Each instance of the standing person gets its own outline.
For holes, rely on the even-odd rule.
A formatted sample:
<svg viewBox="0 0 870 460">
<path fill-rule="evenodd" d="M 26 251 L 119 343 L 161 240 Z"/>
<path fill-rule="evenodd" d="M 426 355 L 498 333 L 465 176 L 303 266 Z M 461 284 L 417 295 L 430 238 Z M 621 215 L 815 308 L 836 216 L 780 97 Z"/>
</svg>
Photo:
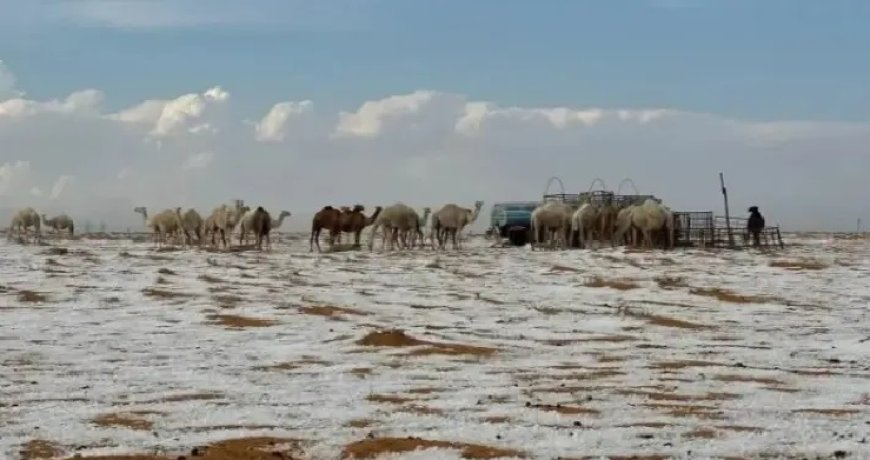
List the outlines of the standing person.
<svg viewBox="0 0 870 460">
<path fill-rule="evenodd" d="M 760 213 L 757 206 L 753 206 L 747 209 L 750 213 L 750 215 L 747 224 L 747 228 L 753 239 L 753 246 L 760 246 L 760 234 L 765 226 L 765 221 L 763 217 Z"/>
</svg>

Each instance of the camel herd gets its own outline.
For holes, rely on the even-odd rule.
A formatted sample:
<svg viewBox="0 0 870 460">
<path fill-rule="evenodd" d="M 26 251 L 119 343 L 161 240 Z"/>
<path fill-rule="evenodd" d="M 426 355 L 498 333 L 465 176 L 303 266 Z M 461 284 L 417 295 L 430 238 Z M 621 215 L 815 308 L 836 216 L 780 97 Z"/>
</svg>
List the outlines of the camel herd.
<svg viewBox="0 0 870 460">
<path fill-rule="evenodd" d="M 339 242 L 342 233 L 354 233 L 354 247 L 359 247 L 362 229 L 371 225 L 368 244 L 369 250 L 373 250 L 376 234 L 380 231 L 382 238 L 382 247 L 392 250 L 398 247 L 406 249 L 424 245 L 425 241 L 423 230 L 430 215 L 430 242 L 433 247 L 444 248 L 447 238 L 450 236 L 454 250 L 460 247 L 457 237 L 463 228 L 474 222 L 478 217 L 483 205 L 483 201 L 476 201 L 473 209 L 464 208 L 452 203 L 445 205 L 433 213 L 429 207 L 423 208 L 421 216 L 413 208 L 403 203 L 397 203 L 385 208 L 377 207 L 372 215 L 368 217 L 363 214 L 364 206 L 356 205 L 353 209 L 345 208 L 337 209 L 331 206 L 325 206 L 313 216 L 310 240 L 310 252 L 316 248 L 320 252 L 319 237 L 323 230 L 329 230 L 329 244 L 331 250 Z"/>
<path fill-rule="evenodd" d="M 370 216 L 366 216 L 362 205 L 340 207 L 326 206 L 316 213 L 312 220 L 310 250 L 320 250 L 319 238 L 322 231 L 327 229 L 330 249 L 341 243 L 342 233 L 353 234 L 353 247 L 360 247 L 362 231 L 367 227 L 372 227 L 367 247 L 373 249 L 376 232 L 382 233 L 382 246 L 391 250 L 396 247 L 411 248 L 425 244 L 424 229 L 429 218 L 431 228 L 429 237 L 432 247 L 444 248 L 447 238 L 451 239 L 454 249 L 459 248 L 458 236 L 464 228 L 476 220 L 483 206 L 483 201 L 477 201 L 473 209 L 463 208 L 451 202 L 433 213 L 430 208 L 424 208 L 421 214 L 401 202 L 385 208 L 378 205 Z M 150 230 L 156 247 L 171 243 L 191 246 L 209 244 L 213 247 L 229 248 L 234 233 L 238 235 L 239 246 L 253 238 L 257 249 L 262 250 L 263 242 L 270 248 L 270 232 L 280 227 L 284 219 L 292 215 L 289 211 L 281 211 L 276 220 L 261 206 L 253 210 L 239 201 L 231 205 L 224 204 L 215 208 L 205 219 L 193 208 L 184 211 L 179 207 L 152 214 L 144 207 L 136 207 L 133 211 L 141 215 L 145 226 Z M 15 213 L 7 237 L 12 238 L 15 233 L 21 238 L 32 228 L 35 242 L 41 237 L 41 225 L 57 230 L 68 230 L 71 236 L 74 232 L 73 219 L 63 214 L 50 219 L 39 215 L 31 208 L 25 208 Z"/>
<path fill-rule="evenodd" d="M 183 237 L 183 243 L 190 246 L 194 244 L 203 245 L 210 235 L 211 246 L 217 246 L 216 238 L 219 234 L 224 249 L 229 246 L 228 238 L 235 230 L 239 236 L 239 245 L 243 244 L 249 236 L 254 238 L 257 249 L 262 249 L 263 240 L 265 240 L 267 248 L 271 245 L 269 236 L 271 231 L 280 227 L 284 219 L 292 214 L 287 211 L 281 211 L 277 220 L 273 219 L 270 213 L 260 206 L 253 210 L 237 201 L 234 205 L 222 205 L 214 209 L 204 220 L 195 209 L 189 209 L 183 213 L 181 207 L 166 209 L 149 217 L 146 207 L 136 207 L 133 212 L 141 214 L 145 224 L 152 232 L 155 244 L 159 246 L 167 242 L 167 237 L 175 237 L 177 241 Z"/>
<path fill-rule="evenodd" d="M 74 220 L 65 214 L 58 215 L 50 219 L 44 214 L 40 216 L 31 206 L 17 211 L 13 217 L 6 237 L 11 239 L 17 232 L 18 238 L 25 238 L 29 229 L 33 228 L 33 240 L 38 242 L 41 237 L 41 229 L 43 225 L 47 228 L 52 228 L 55 232 L 64 231 L 68 231 L 70 235 L 74 234 Z"/>
<path fill-rule="evenodd" d="M 621 243 L 637 245 L 639 239 L 643 246 L 652 247 L 661 242 L 664 247 L 673 247 L 675 232 L 679 230 L 679 222 L 668 207 L 653 199 L 647 199 L 640 204 L 630 203 L 620 206 L 610 203 L 592 203 L 587 200 L 575 210 L 569 203 L 558 201 L 548 201 L 535 208 L 531 215 L 531 234 L 532 248 L 544 246 L 566 248 L 574 234 L 578 235 L 580 247 L 587 247 L 590 241 L 609 242 L 614 246 Z"/>
</svg>

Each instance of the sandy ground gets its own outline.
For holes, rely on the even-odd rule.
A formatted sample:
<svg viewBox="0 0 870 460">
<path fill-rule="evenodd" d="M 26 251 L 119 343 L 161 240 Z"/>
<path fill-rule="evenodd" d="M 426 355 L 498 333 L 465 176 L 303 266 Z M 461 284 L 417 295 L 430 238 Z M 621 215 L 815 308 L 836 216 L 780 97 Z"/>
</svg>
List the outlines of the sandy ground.
<svg viewBox="0 0 870 460">
<path fill-rule="evenodd" d="M 0 248 L 0 458 L 38 459 L 99 456 L 103 458 L 326 459 L 354 457 L 429 458 L 870 458 L 870 323 L 870 240 L 786 236 L 795 245 L 782 252 L 628 251 L 622 248 L 591 251 L 532 252 L 525 248 L 491 248 L 480 238 L 460 252 L 349 252 L 310 254 L 304 237 L 285 238 L 269 252 L 156 251 L 148 244 L 122 240 L 52 240 L 48 246 L 25 246 L 2 240 Z"/>
</svg>

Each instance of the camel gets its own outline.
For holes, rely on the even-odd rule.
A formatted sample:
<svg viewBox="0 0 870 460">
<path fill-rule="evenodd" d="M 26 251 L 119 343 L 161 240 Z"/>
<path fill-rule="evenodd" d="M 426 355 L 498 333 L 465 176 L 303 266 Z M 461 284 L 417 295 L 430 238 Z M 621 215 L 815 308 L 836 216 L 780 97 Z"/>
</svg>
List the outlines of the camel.
<svg viewBox="0 0 870 460">
<path fill-rule="evenodd" d="M 614 229 L 612 237 L 612 246 L 616 246 L 618 244 L 633 244 L 635 239 L 634 230 L 632 223 L 632 215 L 637 205 L 630 205 L 619 210 L 614 223 Z"/>
<path fill-rule="evenodd" d="M 549 201 L 537 207 L 531 214 L 531 226 L 530 230 L 532 235 L 531 246 L 534 251 L 537 242 L 541 240 L 541 230 L 545 231 L 549 245 L 553 247 L 557 244 L 561 242 L 563 247 L 566 246 L 571 227 L 572 207 L 565 203 L 556 201 Z"/>
<path fill-rule="evenodd" d="M 598 209 L 598 213 L 597 218 L 599 226 L 599 240 L 603 243 L 613 238 L 613 233 L 616 219 L 619 209 L 612 203 L 602 204 Z"/>
<path fill-rule="evenodd" d="M 310 238 L 310 253 L 316 244 L 318 252 L 322 252 L 319 242 L 319 238 L 320 234 L 323 229 L 328 229 L 330 233 L 329 237 L 330 251 L 334 248 L 337 235 L 339 235 L 341 231 L 340 218 L 341 220 L 341 211 L 330 206 L 326 206 L 316 213 L 312 220 L 312 226 Z"/>
<path fill-rule="evenodd" d="M 270 230 L 277 230 L 282 224 L 285 218 L 291 217 L 291 213 L 285 210 L 281 210 L 279 214 L 278 218 L 271 221 L 270 226 L 271 226 Z"/>
<path fill-rule="evenodd" d="M 51 227 L 55 233 L 64 230 L 68 230 L 71 237 L 74 235 L 74 223 L 72 219 L 68 216 L 64 214 L 59 215 L 50 219 L 46 218 L 46 214 L 42 214 L 42 223 L 47 227 Z"/>
<path fill-rule="evenodd" d="M 34 242 L 38 242 L 41 238 L 41 229 L 39 216 L 33 208 L 28 207 L 18 211 L 14 216 L 11 222 L 9 230 L 7 234 L 7 238 L 11 239 L 13 230 L 17 230 L 19 238 L 22 238 L 22 233 L 26 234 L 28 228 L 33 227 L 34 229 Z"/>
<path fill-rule="evenodd" d="M 253 217 L 254 211 L 246 210 L 239 219 L 235 229 L 240 232 L 240 243 L 244 242 L 245 244 L 249 243 L 248 236 L 256 238 L 256 234 L 252 230 Z M 281 211 L 278 219 L 272 219 L 270 223 L 270 231 L 275 230 L 282 225 L 284 218 L 292 214 L 288 211 Z M 247 228 L 243 228 L 243 223 L 247 221 Z M 247 207 L 243 207 L 244 209 L 248 209 Z M 242 231 L 245 235 L 241 235 Z"/>
<path fill-rule="evenodd" d="M 571 220 L 571 234 L 578 232 L 579 236 L 580 248 L 587 248 L 587 237 L 594 239 L 596 231 L 596 227 L 599 222 L 600 207 L 592 204 L 587 201 L 580 206 L 573 214 Z"/>
<path fill-rule="evenodd" d="M 419 238 L 420 242 L 420 246 L 423 247 L 425 243 L 425 239 L 423 230 L 426 226 L 426 222 L 429 217 L 431 213 L 431 207 L 423 207 L 423 215 L 420 217 L 415 234 L 412 238 L 411 246 L 414 247 L 418 238 Z"/>
<path fill-rule="evenodd" d="M 191 235 L 195 235 L 196 237 L 197 244 L 201 245 L 203 240 L 203 220 L 199 214 L 195 209 L 191 208 L 183 214 L 181 212 L 182 207 L 176 207 L 176 214 L 180 223 L 180 231 L 183 232 L 185 238 L 185 242 L 188 246 L 192 246 L 193 239 Z"/>
<path fill-rule="evenodd" d="M 403 235 L 402 247 L 406 249 L 407 245 L 404 236 L 412 229 L 416 231 L 419 227 L 419 215 L 410 207 L 402 203 L 396 203 L 394 205 L 384 208 L 372 226 L 371 232 L 369 236 L 369 250 L 373 250 L 374 241 L 376 233 L 379 227 L 383 230 L 383 244 L 386 248 L 386 241 L 388 237 L 390 238 L 389 250 L 393 250 L 395 244 L 399 243 L 399 235 Z"/>
<path fill-rule="evenodd" d="M 667 245 L 673 247 L 673 214 L 658 202 L 652 199 L 646 199 L 642 204 L 634 209 L 631 214 L 631 223 L 643 234 L 643 245 L 651 248 L 654 246 L 653 233 L 663 231 L 668 232 Z"/>
<path fill-rule="evenodd" d="M 252 214 L 250 221 L 250 225 L 249 229 L 254 233 L 256 240 L 256 246 L 258 250 L 262 251 L 262 243 L 264 236 L 267 244 L 267 249 L 271 249 L 270 237 L 269 234 L 271 230 L 272 220 L 268 212 L 261 207 L 258 207 Z"/>
<path fill-rule="evenodd" d="M 336 237 L 340 243 L 341 233 L 354 233 L 354 247 L 360 247 L 361 234 L 364 228 L 373 224 L 376 220 L 382 211 L 382 206 L 377 206 L 373 214 L 368 218 L 363 214 L 364 206 L 357 204 L 352 209 L 348 207 L 341 207 L 342 211 L 339 218 L 340 232 Z"/>
<path fill-rule="evenodd" d="M 484 203 L 483 201 L 476 201 L 474 205 L 474 210 L 460 207 L 452 203 L 445 205 L 440 209 L 432 214 L 432 223 L 430 231 L 430 241 L 434 249 L 434 238 L 438 238 L 439 248 L 443 248 L 448 235 L 452 238 L 453 249 L 458 249 L 457 234 L 461 234 L 461 231 L 476 220 Z"/>
<path fill-rule="evenodd" d="M 215 238 L 216 234 L 220 233 L 223 246 L 225 248 L 229 246 L 227 236 L 231 236 L 233 230 L 240 219 L 250 208 L 237 202 L 234 206 L 222 205 L 214 209 L 211 214 L 206 220 L 206 232 L 211 232 L 212 236 L 212 245 L 216 246 Z"/>
<path fill-rule="evenodd" d="M 159 247 L 165 242 L 165 238 L 169 235 L 176 235 L 181 227 L 181 221 L 176 210 L 167 209 L 149 218 L 146 207 L 136 207 L 133 212 L 140 213 L 146 226 L 152 229 L 155 244 Z"/>
</svg>

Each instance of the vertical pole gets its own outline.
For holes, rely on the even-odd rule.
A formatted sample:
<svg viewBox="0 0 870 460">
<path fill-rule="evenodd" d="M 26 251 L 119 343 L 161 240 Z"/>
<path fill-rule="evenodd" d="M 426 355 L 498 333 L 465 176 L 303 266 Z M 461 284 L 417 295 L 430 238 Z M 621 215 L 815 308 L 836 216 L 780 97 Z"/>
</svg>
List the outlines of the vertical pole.
<svg viewBox="0 0 870 460">
<path fill-rule="evenodd" d="M 857 221 L 857 232 L 855 232 L 861 234 L 861 218 L 858 218 Z"/>
<path fill-rule="evenodd" d="M 724 203 L 726 223 L 726 228 L 728 240 L 729 247 L 734 247 L 734 242 L 730 219 L 730 215 L 727 192 L 724 181 L 724 176 L 721 171 L 719 174 L 721 188 L 724 199 Z"/>
</svg>

